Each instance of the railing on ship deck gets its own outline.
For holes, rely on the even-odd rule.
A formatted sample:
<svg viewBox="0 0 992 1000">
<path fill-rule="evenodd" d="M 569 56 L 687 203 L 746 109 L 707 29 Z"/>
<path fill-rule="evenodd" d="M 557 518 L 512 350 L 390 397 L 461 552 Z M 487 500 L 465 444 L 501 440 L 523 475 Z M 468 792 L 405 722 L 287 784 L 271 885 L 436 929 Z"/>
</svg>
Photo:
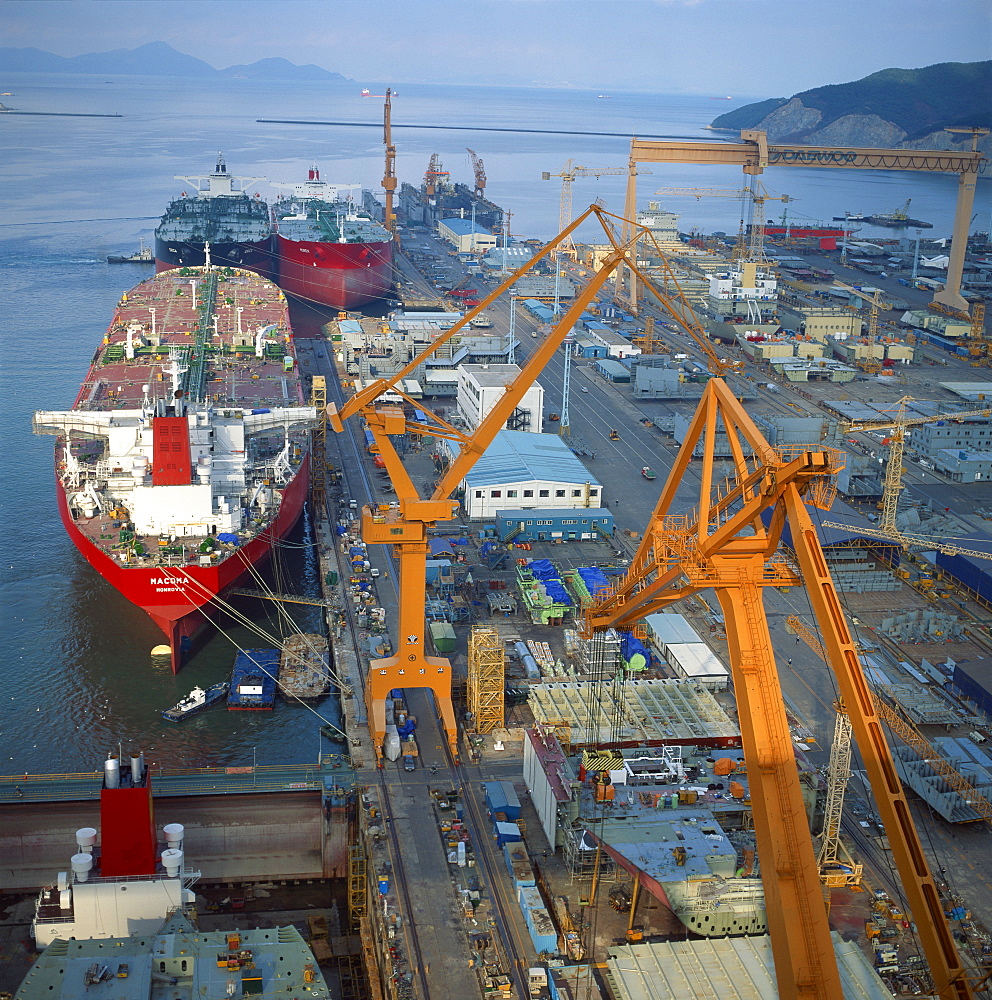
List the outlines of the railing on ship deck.
<svg viewBox="0 0 992 1000">
<path fill-rule="evenodd" d="M 285 765 L 227 766 L 200 768 L 164 768 L 153 764 L 149 769 L 156 797 L 187 795 L 214 795 L 279 792 L 310 792 L 320 790 L 326 778 L 331 777 L 339 787 L 350 787 L 354 780 L 349 756 L 341 754 L 322 754 L 319 765 L 289 764 Z M 0 802 L 38 802 L 93 799 L 98 798 L 102 787 L 102 771 L 55 774 L 28 774 L 0 776 Z"/>
</svg>

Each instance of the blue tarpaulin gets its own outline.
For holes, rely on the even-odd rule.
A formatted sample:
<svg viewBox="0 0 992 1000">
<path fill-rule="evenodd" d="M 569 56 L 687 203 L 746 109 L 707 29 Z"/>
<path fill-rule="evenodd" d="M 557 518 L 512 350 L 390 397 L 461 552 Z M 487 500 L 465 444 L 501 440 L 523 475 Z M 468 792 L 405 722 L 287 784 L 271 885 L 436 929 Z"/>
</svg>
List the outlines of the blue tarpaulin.
<svg viewBox="0 0 992 1000">
<path fill-rule="evenodd" d="M 216 535 L 218 541 L 237 545 L 240 543 L 237 535 L 232 533 L 223 532 Z"/>
<path fill-rule="evenodd" d="M 590 596 L 594 596 L 602 589 L 609 587 L 608 581 L 604 573 L 597 567 L 579 567 L 577 571 L 588 589 Z"/>
<path fill-rule="evenodd" d="M 650 653 L 633 633 L 621 633 L 621 654 L 625 662 L 634 670 L 644 669 L 650 661 Z"/>
<path fill-rule="evenodd" d="M 536 579 L 543 584 L 548 595 L 556 603 L 568 606 L 572 605 L 572 599 L 565 589 L 557 570 L 551 561 L 546 560 L 532 560 L 527 567 Z"/>
</svg>

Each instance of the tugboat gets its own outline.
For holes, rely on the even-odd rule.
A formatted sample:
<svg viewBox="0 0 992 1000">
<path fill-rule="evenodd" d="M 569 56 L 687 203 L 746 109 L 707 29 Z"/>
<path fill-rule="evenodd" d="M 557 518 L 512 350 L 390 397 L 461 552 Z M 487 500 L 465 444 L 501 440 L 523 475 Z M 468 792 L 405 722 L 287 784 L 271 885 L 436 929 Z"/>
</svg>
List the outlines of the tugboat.
<svg viewBox="0 0 992 1000">
<path fill-rule="evenodd" d="M 198 686 L 194 687 L 190 693 L 179 701 L 174 707 L 163 712 L 162 717 L 168 721 L 177 722 L 223 699 L 228 693 L 229 685 L 227 681 L 222 681 L 210 686 L 205 690 Z"/>
<path fill-rule="evenodd" d="M 139 250 L 129 255 L 108 255 L 107 262 L 112 264 L 131 263 L 154 263 L 154 258 L 151 247 L 145 245 L 143 239 L 140 241 Z"/>
</svg>

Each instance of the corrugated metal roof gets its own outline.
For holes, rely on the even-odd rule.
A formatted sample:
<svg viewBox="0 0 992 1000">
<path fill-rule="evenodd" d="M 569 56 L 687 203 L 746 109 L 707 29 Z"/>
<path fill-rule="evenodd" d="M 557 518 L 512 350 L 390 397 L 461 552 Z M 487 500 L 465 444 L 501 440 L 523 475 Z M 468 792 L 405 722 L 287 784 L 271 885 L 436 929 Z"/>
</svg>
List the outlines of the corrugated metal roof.
<svg viewBox="0 0 992 1000">
<path fill-rule="evenodd" d="M 654 613 L 645 617 L 644 621 L 651 636 L 659 643 L 664 645 L 670 643 L 693 643 L 701 641 L 700 636 L 683 615 L 674 613 Z"/>
<path fill-rule="evenodd" d="M 770 937 L 766 935 L 622 945 L 610 949 L 607 965 L 610 978 L 622 1000 L 776 1000 L 779 995 L 775 979 Z M 855 941 L 845 942 L 837 931 L 832 931 L 831 936 L 838 962 L 844 1000 L 891 1000 L 891 995 Z"/>
<path fill-rule="evenodd" d="M 465 479 L 467 487 L 475 489 L 533 480 L 569 483 L 589 483 L 595 486 L 601 485 L 557 435 L 504 430 L 500 432 Z"/>
</svg>

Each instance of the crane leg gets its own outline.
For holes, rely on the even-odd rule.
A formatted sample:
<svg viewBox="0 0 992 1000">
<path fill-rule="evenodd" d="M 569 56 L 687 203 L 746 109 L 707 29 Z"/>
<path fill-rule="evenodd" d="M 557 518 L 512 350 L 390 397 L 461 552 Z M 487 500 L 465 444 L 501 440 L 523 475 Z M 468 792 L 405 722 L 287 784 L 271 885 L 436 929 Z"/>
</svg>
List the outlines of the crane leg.
<svg viewBox="0 0 992 1000">
<path fill-rule="evenodd" d="M 725 619 L 760 862 L 764 874 L 765 904 L 780 997 L 784 1000 L 832 1000 L 843 995 L 800 788 L 798 772 L 759 584 L 764 568 L 763 556 L 758 554 L 745 558 L 713 558 L 729 585 L 715 588 Z"/>
<path fill-rule="evenodd" d="M 378 758 L 382 756 L 386 722 L 384 703 L 393 689 L 416 688 L 430 688 L 434 693 L 438 710 L 453 754 L 457 755 L 457 729 L 451 697 L 451 665 L 447 659 L 426 654 L 425 618 L 427 541 L 422 524 L 409 527 L 409 537 L 396 547 L 399 563 L 400 596 L 397 629 L 397 649 L 393 656 L 370 661 L 366 686 L 366 704 L 370 735 Z M 389 525 L 377 526 L 370 517 L 366 517 L 363 535 L 368 542 L 379 542 L 389 539 Z M 377 530 L 386 534 L 379 538 Z"/>
</svg>

